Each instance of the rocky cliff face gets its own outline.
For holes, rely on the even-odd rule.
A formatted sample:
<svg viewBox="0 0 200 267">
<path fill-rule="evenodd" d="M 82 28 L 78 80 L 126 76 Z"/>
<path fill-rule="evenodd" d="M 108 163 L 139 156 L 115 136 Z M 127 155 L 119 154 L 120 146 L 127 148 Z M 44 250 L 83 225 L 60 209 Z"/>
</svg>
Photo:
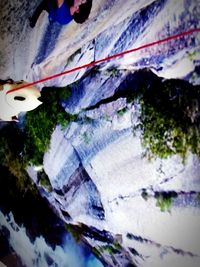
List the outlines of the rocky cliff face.
<svg viewBox="0 0 200 267">
<path fill-rule="evenodd" d="M 48 175 L 52 188 L 52 192 L 38 184 L 41 194 L 47 198 L 54 209 L 64 221 L 73 225 L 76 233 L 93 247 L 93 251 L 100 257 L 105 266 L 185 266 L 198 267 L 200 263 L 200 236 L 199 232 L 200 214 L 198 195 L 200 191 L 200 159 L 191 152 L 184 163 L 178 155 L 164 159 L 157 158 L 150 161 L 144 155 L 144 149 L 141 143 L 141 132 L 132 133 L 134 126 L 139 123 L 140 107 L 139 103 L 128 102 L 128 95 L 139 88 L 145 80 L 150 83 L 160 78 L 181 78 L 195 85 L 199 84 L 199 54 L 200 36 L 197 32 L 192 34 L 141 50 L 102 64 L 97 68 L 90 68 L 46 82 L 45 86 L 61 86 L 71 84 L 72 92 L 70 97 L 62 103 L 68 113 L 78 114 L 78 120 L 65 129 L 57 126 L 51 138 L 51 147 L 44 157 L 44 171 Z M 30 80 L 38 79 L 62 71 L 130 49 L 191 29 L 199 27 L 199 1 L 170 1 L 126 1 L 96 1 L 89 21 L 79 28 L 74 23 L 61 29 L 58 25 L 44 27 L 44 32 L 32 63 L 32 68 L 23 75 Z M 37 183 L 37 172 L 31 166 L 28 170 L 32 179 Z M 53 41 L 49 41 L 49 34 L 58 30 L 60 34 Z M 159 201 L 163 196 L 167 196 L 168 204 Z M 46 23 L 46 14 L 38 23 Z M 68 39 L 73 30 L 73 37 Z"/>
<path fill-rule="evenodd" d="M 197 156 L 189 154 L 185 163 L 176 155 L 167 159 L 158 158 L 150 161 L 145 157 L 143 157 L 144 149 L 141 144 L 140 131 L 133 135 L 133 127 L 137 122 L 139 107 L 126 102 L 126 97 L 120 97 L 115 100 L 100 104 L 80 112 L 78 121 L 71 124 L 67 129 L 63 130 L 58 126 L 52 136 L 50 149 L 44 158 L 44 169 L 50 180 L 53 190 L 52 192 L 44 191 L 43 193 L 64 221 L 77 225 L 77 230 L 103 257 L 108 266 L 125 266 L 130 262 L 143 266 L 148 266 L 152 264 L 156 266 L 167 266 L 169 261 L 177 262 L 177 267 L 187 263 L 192 266 L 198 266 L 199 244 L 198 226 L 199 222 L 199 204 L 198 199 L 200 162 Z M 158 204 L 158 195 L 162 196 L 171 194 L 175 196 L 170 206 L 170 211 L 164 210 Z M 76 108 L 75 99 L 79 94 L 75 93 L 65 104 L 67 109 Z M 140 75 L 129 73 L 126 82 L 131 81 L 128 85 L 134 87 L 133 78 Z M 142 77 L 148 79 L 149 73 L 142 72 Z M 83 84 L 87 84 L 86 94 L 90 87 L 89 82 L 85 83 L 83 79 Z M 118 73 L 115 84 L 121 79 Z M 80 102 L 76 99 L 77 103 L 83 102 L 80 96 Z M 92 93 L 87 93 L 89 99 Z M 114 80 L 113 76 L 107 80 Z M 114 90 L 119 90 L 120 85 L 115 89 Z M 125 108 L 124 113 L 119 112 Z M 107 246 L 112 247 L 108 251 Z"/>
<path fill-rule="evenodd" d="M 143 156 L 144 150 L 141 144 L 140 131 L 134 136 L 132 130 L 137 123 L 140 110 L 139 105 L 127 102 L 128 90 L 136 90 L 140 87 L 143 80 L 151 81 L 157 78 L 150 71 L 136 72 L 147 67 L 159 76 L 166 78 L 181 78 L 189 81 L 194 84 L 199 84 L 198 72 L 199 60 L 199 34 L 196 33 L 130 54 L 103 64 L 98 68 L 94 68 L 87 70 L 78 83 L 72 84 L 72 96 L 62 103 L 67 112 L 79 114 L 79 119 L 63 131 L 58 125 L 52 136 L 50 149 L 44 158 L 44 169 L 50 180 L 53 192 L 43 192 L 63 220 L 72 224 L 76 225 L 76 229 L 101 257 L 105 265 L 112 266 L 151 266 L 168 266 L 171 262 L 175 266 L 199 266 L 199 242 L 200 238 L 198 229 L 200 220 L 199 203 L 197 197 L 200 187 L 200 162 L 197 156 L 190 154 L 185 163 L 176 155 L 170 158 L 164 159 L 149 160 Z M 195 2 L 181 1 L 154 1 L 143 8 L 139 6 L 135 13 L 123 19 L 119 19 L 120 10 L 114 13 L 112 19 L 108 16 L 108 24 L 114 21 L 114 24 L 100 33 L 74 56 L 72 63 L 66 66 L 80 65 L 84 56 L 89 60 L 91 55 L 97 60 L 116 53 L 193 28 L 198 27 L 198 9 Z M 164 212 L 158 204 L 158 199 L 155 195 L 176 194 L 169 211 Z M 58 84 L 67 84 L 79 78 L 83 73 L 81 72 L 59 78 Z M 118 2 L 113 2 L 113 10 L 117 8 Z M 111 12 L 112 7 L 102 13 Z M 55 82 L 48 82 L 51 86 Z M 93 22 L 87 27 L 92 27 Z"/>
</svg>

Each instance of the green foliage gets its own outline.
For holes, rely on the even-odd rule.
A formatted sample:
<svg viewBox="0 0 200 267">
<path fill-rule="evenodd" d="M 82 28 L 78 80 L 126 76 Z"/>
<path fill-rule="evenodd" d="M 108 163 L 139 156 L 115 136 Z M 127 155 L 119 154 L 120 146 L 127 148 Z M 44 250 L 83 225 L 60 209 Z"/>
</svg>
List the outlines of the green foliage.
<svg viewBox="0 0 200 267">
<path fill-rule="evenodd" d="M 70 97 L 71 93 L 71 87 L 69 85 L 65 87 L 60 87 L 55 89 L 58 90 L 57 95 L 59 99 L 65 100 Z M 50 90 L 51 90 L 51 88 L 47 89 Z"/>
<path fill-rule="evenodd" d="M 17 128 L 15 124 L 11 124 L 4 127 L 0 130 L 0 144 L 1 142 L 0 151 L 0 157 L 1 165 L 6 167 L 9 171 L 12 176 L 16 179 L 14 182 L 19 191 L 21 192 L 25 190 L 30 190 L 28 189 L 35 191 L 34 185 L 26 172 L 25 167 L 27 166 L 27 162 L 25 160 L 23 156 L 24 143 L 25 137 L 24 133 L 18 128 Z"/>
<path fill-rule="evenodd" d="M 170 212 L 173 202 L 173 201 L 177 196 L 178 195 L 174 192 L 160 192 L 155 194 L 156 202 L 156 206 L 160 208 L 161 212 Z"/>
<path fill-rule="evenodd" d="M 121 245 L 120 246 L 119 242 L 115 241 L 115 242 L 110 244 L 110 243 L 106 245 L 103 245 L 98 247 L 99 251 L 100 252 L 104 254 L 105 253 L 111 255 L 119 253 L 121 253 L 122 249 L 123 249 Z"/>
<path fill-rule="evenodd" d="M 117 76 L 120 72 L 120 70 L 115 67 L 114 67 L 107 69 L 106 72 L 107 75 Z"/>
<path fill-rule="evenodd" d="M 43 163 L 43 156 L 45 152 L 49 147 L 50 142 L 50 138 L 55 126 L 55 122 L 49 117 L 48 111 L 46 111 L 44 107 L 39 107 L 38 109 L 30 112 L 26 115 L 25 125 L 25 129 L 27 134 L 27 138 L 25 144 L 25 158 L 26 156 L 28 162 L 33 164 L 35 165 L 39 165 Z"/>
<path fill-rule="evenodd" d="M 114 248 L 119 251 L 122 250 L 122 247 L 120 243 L 116 241 L 113 243 Z"/>
<path fill-rule="evenodd" d="M 60 124 L 63 128 L 67 127 L 70 122 L 76 120 L 77 116 L 69 114 L 65 112 L 64 108 L 62 108 L 60 104 L 60 100 L 64 98 L 69 97 L 70 93 L 70 87 L 64 87 L 62 88 L 47 88 L 42 92 L 42 96 L 43 104 L 36 109 L 27 113 L 25 120 L 25 130 L 27 137 L 25 144 L 25 156 L 27 161 L 35 165 L 40 165 L 43 161 L 43 156 L 45 152 L 49 149 L 51 135 L 57 124 Z"/>
<path fill-rule="evenodd" d="M 171 209 L 171 208 L 173 201 L 172 197 L 167 197 L 159 196 L 157 199 L 156 206 L 159 207 L 162 212 L 168 211 L 168 213 Z"/>
<path fill-rule="evenodd" d="M 123 116 L 127 111 L 127 107 L 124 107 L 124 108 L 118 111 L 117 110 L 117 114 L 120 116 Z"/>
<path fill-rule="evenodd" d="M 31 163 L 35 165 L 42 165 L 44 153 L 48 150 L 52 133 L 57 124 L 61 124 L 64 128 L 72 121 L 76 120 L 77 116 L 66 113 L 60 104 L 60 100 L 68 98 L 70 94 L 70 87 L 64 87 L 62 88 L 46 88 L 42 90 L 42 97 L 43 104 L 36 109 L 26 114 L 23 129 L 21 129 L 13 123 L 3 127 L 0 130 L 0 140 L 1 144 L 0 151 L 0 155 L 1 165 L 7 167 L 12 175 L 16 178 L 16 184 L 21 191 L 34 187 L 25 169 Z M 40 182 L 49 190 L 51 190 L 51 186 L 45 175 L 41 173 Z"/>
<path fill-rule="evenodd" d="M 195 51 L 191 52 L 188 52 L 188 57 L 192 62 L 194 60 L 197 55 L 197 52 Z"/>
<path fill-rule="evenodd" d="M 186 142 L 186 133 L 183 132 L 182 128 L 178 125 L 174 119 L 169 117 L 165 114 L 163 114 L 158 111 L 150 105 L 146 104 L 142 104 L 142 123 L 141 127 L 143 131 L 143 137 L 142 144 L 146 147 L 149 157 L 157 156 L 161 158 L 166 158 L 175 154 L 180 154 L 184 159 L 187 152 L 188 146 Z"/>
<path fill-rule="evenodd" d="M 142 87 L 141 92 L 135 93 L 135 99 L 139 100 L 141 107 L 140 123 L 138 127 L 142 132 L 142 143 L 146 150 L 146 155 L 150 159 L 154 157 L 166 158 L 173 155 L 178 154 L 181 156 L 184 161 L 189 151 L 200 156 L 200 112 L 199 108 L 200 104 L 200 87 L 194 87 L 187 82 L 176 80 L 169 80 L 164 82 L 158 82 L 145 90 Z"/>
<path fill-rule="evenodd" d="M 99 246 L 99 250 L 101 253 L 105 253 L 111 255 L 115 254 L 119 252 L 118 248 L 117 250 L 113 245 L 105 245 L 100 247 Z"/>
<path fill-rule="evenodd" d="M 198 73 L 194 71 L 192 74 L 192 78 L 194 79 L 198 78 Z"/>
<path fill-rule="evenodd" d="M 156 206 L 159 207 L 162 212 L 166 212 L 166 211 L 170 212 L 173 202 L 173 200 L 177 197 L 177 193 L 172 191 L 173 192 L 156 192 L 155 195 L 156 202 Z M 154 196 L 148 194 L 146 190 L 144 188 L 141 195 L 145 201 L 148 201 L 149 199 L 150 198 Z M 127 234 L 127 237 L 131 239 L 131 234 Z"/>
<path fill-rule="evenodd" d="M 64 112 L 60 113 L 58 113 L 57 116 L 57 123 L 61 125 L 63 130 L 65 128 L 69 125 L 70 122 L 75 121 L 76 121 L 78 116 L 75 114 L 71 114 Z"/>
</svg>

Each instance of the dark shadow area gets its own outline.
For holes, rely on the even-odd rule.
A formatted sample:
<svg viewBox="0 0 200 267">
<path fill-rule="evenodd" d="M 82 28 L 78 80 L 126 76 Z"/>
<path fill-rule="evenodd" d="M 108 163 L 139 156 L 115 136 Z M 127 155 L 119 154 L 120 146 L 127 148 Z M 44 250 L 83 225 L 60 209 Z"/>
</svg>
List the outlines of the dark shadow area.
<svg viewBox="0 0 200 267">
<path fill-rule="evenodd" d="M 62 222 L 53 212 L 47 201 L 43 198 L 40 195 L 36 188 L 33 190 L 28 189 L 20 192 L 16 180 L 18 179 L 12 175 L 6 167 L 0 166 L 1 175 L 0 178 L 0 210 L 5 214 L 13 213 L 15 221 L 18 225 L 24 225 L 30 240 L 34 241 L 36 237 L 42 235 L 45 239 L 47 243 L 54 247 L 56 244 L 61 246 L 62 242 L 62 237 L 66 231 Z M 27 182 L 31 183 L 30 178 L 27 178 Z M 2 238 L 9 238 L 4 234 Z M 34 189 L 34 186 L 31 187 Z"/>
</svg>

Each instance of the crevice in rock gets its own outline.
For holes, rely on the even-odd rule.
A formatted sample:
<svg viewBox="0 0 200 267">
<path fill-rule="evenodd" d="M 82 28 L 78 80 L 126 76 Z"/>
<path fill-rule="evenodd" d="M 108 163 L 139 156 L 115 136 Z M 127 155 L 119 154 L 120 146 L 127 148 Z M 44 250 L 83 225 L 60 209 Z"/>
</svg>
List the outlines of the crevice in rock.
<svg viewBox="0 0 200 267">
<path fill-rule="evenodd" d="M 98 108 L 99 108 L 100 105 L 109 103 L 115 101 L 120 98 L 129 98 L 139 90 L 145 86 L 146 87 L 150 87 L 154 84 L 156 87 L 157 82 L 161 82 L 162 79 L 157 76 L 151 71 L 147 69 L 142 69 L 144 70 L 137 71 L 133 73 L 128 73 L 124 79 L 116 90 L 113 96 L 103 99 L 94 105 L 89 107 L 85 109 L 86 111 L 91 110 Z"/>
<path fill-rule="evenodd" d="M 103 206 L 101 200 L 100 194 L 97 188 L 81 163 L 80 163 L 79 167 L 72 175 L 65 186 L 63 186 L 62 192 L 64 196 L 66 204 L 66 205 L 70 205 L 71 203 L 75 202 L 80 190 L 84 190 L 85 198 L 86 196 L 87 202 L 85 208 L 87 213 L 91 216 L 99 219 L 100 220 L 104 220 L 105 216 L 105 214 Z M 83 192 L 80 193 L 83 194 Z"/>
<path fill-rule="evenodd" d="M 92 226 L 89 226 L 82 223 L 78 224 L 80 225 L 74 225 L 74 227 L 77 231 L 78 232 L 82 235 L 91 239 L 97 240 L 102 242 L 105 243 L 113 243 L 114 241 L 114 239 L 110 232 L 109 232 L 105 230 L 100 230 Z"/>
<path fill-rule="evenodd" d="M 135 235 L 131 233 L 127 233 L 127 237 L 128 239 L 137 241 L 137 242 L 149 244 L 154 246 L 158 248 L 161 248 L 166 249 L 170 251 L 172 251 L 177 254 L 179 254 L 183 256 L 198 257 L 200 256 L 198 255 L 188 251 L 185 251 L 181 249 L 172 247 L 173 246 L 169 246 L 163 245 L 159 243 L 140 236 Z"/>
<path fill-rule="evenodd" d="M 61 209 L 61 212 L 64 217 L 67 221 L 71 221 L 72 219 L 68 212 L 64 210 Z"/>
</svg>

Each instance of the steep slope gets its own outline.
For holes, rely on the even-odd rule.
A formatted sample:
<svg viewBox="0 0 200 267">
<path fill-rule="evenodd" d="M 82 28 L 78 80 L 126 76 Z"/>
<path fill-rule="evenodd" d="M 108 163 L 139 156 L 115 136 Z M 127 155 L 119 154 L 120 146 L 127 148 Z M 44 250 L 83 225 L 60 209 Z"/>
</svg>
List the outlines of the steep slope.
<svg viewBox="0 0 200 267">
<path fill-rule="evenodd" d="M 144 156 L 145 149 L 142 144 L 142 135 L 140 129 L 133 133 L 134 126 L 140 123 L 141 103 L 128 100 L 131 94 L 141 88 L 145 80 L 148 89 L 164 82 L 164 79 L 159 79 L 155 74 L 163 78 L 181 78 L 195 85 L 199 85 L 199 48 L 200 36 L 198 31 L 189 35 L 141 50 L 102 64 L 97 68 L 91 68 L 72 73 L 37 86 L 62 86 L 71 84 L 72 94 L 67 100 L 63 99 L 62 104 L 67 112 L 78 115 L 78 119 L 63 130 L 59 125 L 54 130 L 49 151 L 44 156 L 44 171 L 48 175 L 52 188 L 52 192 L 39 183 L 37 177 L 38 173 L 33 166 L 28 169 L 30 176 L 55 210 L 65 222 L 73 225 L 73 232 L 90 244 L 94 251 L 107 266 L 167 266 L 198 267 L 200 263 L 200 239 L 199 232 L 200 214 L 199 203 L 200 181 L 200 161 L 197 155 L 189 153 L 184 163 L 180 155 L 174 155 L 165 159 L 157 158 L 150 161 Z M 72 23 L 64 28 L 56 24 L 50 27 L 47 23 L 47 14 L 43 14 L 31 35 L 33 39 L 37 36 L 39 41 L 32 43 L 33 54 L 29 57 L 26 69 L 19 74 L 13 70 L 14 75 L 21 76 L 32 81 L 90 62 L 182 32 L 199 27 L 199 1 L 126 1 L 117 0 L 113 1 L 95 2 L 90 18 L 82 27 Z M 177 85 L 175 95 L 170 96 L 177 98 L 181 89 Z M 11 73 L 9 67 L 4 66 L 3 74 Z M 42 24 L 43 34 L 37 35 Z M 192 86 L 187 82 L 186 87 Z"/>
</svg>

